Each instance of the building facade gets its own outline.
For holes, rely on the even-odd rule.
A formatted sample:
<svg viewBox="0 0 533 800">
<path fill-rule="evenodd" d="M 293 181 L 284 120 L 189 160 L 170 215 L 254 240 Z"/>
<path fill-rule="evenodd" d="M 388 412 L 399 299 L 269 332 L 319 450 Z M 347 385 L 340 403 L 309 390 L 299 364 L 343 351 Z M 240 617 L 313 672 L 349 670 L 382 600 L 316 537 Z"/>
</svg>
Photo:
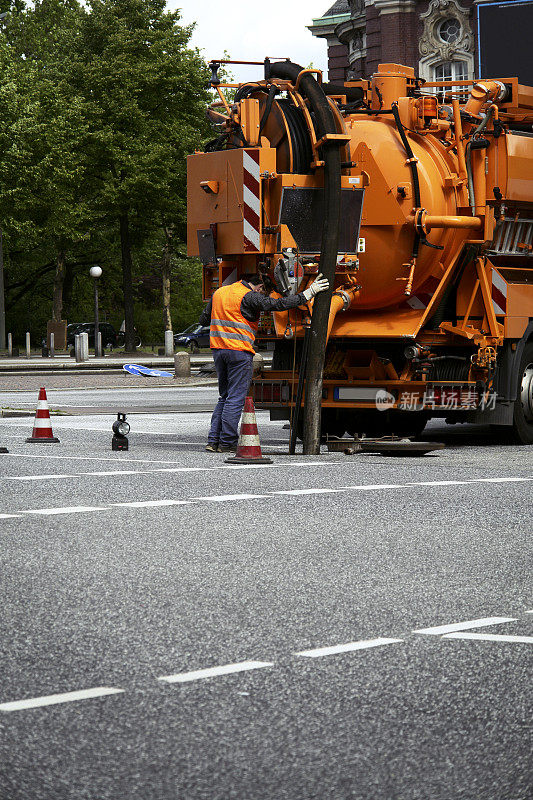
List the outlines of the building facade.
<svg viewBox="0 0 533 800">
<path fill-rule="evenodd" d="M 429 80 L 466 80 L 475 77 L 476 52 L 475 21 L 476 0 L 385 0 L 337 0 L 321 18 L 315 19 L 309 28 L 314 36 L 327 40 L 329 81 L 369 78 L 380 63 L 398 63 L 414 67 L 416 76 Z"/>
</svg>

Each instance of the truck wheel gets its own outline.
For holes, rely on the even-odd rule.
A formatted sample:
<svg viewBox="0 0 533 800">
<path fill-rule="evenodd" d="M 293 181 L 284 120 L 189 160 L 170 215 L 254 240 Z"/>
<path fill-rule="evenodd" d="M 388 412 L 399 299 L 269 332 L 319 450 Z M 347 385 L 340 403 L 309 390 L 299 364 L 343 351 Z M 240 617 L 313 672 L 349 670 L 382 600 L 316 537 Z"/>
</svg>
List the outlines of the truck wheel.
<svg viewBox="0 0 533 800">
<path fill-rule="evenodd" d="M 518 379 L 518 389 L 517 398 L 514 405 L 513 432 L 513 438 L 517 444 L 533 444 L 533 342 L 526 344 L 520 363 Z"/>
</svg>

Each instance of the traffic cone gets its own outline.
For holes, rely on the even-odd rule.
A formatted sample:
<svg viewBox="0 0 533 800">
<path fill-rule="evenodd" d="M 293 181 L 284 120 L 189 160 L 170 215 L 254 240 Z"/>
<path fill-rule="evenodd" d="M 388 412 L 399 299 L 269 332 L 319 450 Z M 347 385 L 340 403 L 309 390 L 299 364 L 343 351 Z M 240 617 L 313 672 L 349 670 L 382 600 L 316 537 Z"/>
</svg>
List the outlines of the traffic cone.
<svg viewBox="0 0 533 800">
<path fill-rule="evenodd" d="M 240 433 L 236 455 L 233 457 L 225 459 L 225 463 L 236 465 L 241 464 L 264 463 L 271 464 L 272 460 L 262 455 L 253 400 L 249 395 L 245 401 L 241 424 Z"/>
<path fill-rule="evenodd" d="M 45 388 L 41 386 L 39 394 L 37 410 L 36 411 L 32 436 L 27 438 L 26 441 L 31 443 L 38 442 L 46 443 L 59 442 L 59 439 L 53 436 L 49 408 Z"/>
</svg>

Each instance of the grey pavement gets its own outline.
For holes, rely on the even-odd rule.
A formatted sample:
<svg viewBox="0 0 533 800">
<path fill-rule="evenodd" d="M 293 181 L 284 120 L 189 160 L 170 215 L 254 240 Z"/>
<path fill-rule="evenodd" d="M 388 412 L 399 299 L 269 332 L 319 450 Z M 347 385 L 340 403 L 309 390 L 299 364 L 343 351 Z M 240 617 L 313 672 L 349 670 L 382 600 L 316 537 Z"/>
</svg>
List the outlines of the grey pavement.
<svg viewBox="0 0 533 800">
<path fill-rule="evenodd" d="M 174 357 L 158 356 L 153 353 L 142 352 L 137 354 L 125 354 L 119 350 L 102 357 L 96 358 L 91 355 L 88 360 L 81 362 L 76 362 L 74 358 L 64 354 L 57 355 L 53 358 L 45 358 L 35 355 L 29 358 L 25 357 L 11 358 L 0 356 L 0 375 L 7 374 L 24 374 L 38 372 L 45 375 L 60 373 L 108 372 L 112 371 L 121 372 L 124 364 L 133 363 L 152 368 L 165 369 L 174 369 Z M 197 368 L 214 363 L 210 351 L 206 349 L 197 354 L 190 355 L 191 368 Z M 259 351 L 265 362 L 270 362 L 272 358 L 272 351 Z"/>
<path fill-rule="evenodd" d="M 148 410 L 152 413 L 170 412 L 209 411 L 214 405 L 218 396 L 215 381 L 211 379 L 195 379 L 180 385 L 172 379 L 164 379 L 165 383 L 161 386 L 157 379 L 130 376 L 105 389 L 89 386 L 83 386 L 47 389 L 47 398 L 51 412 L 60 411 L 70 414 L 110 414 L 115 410 L 130 413 L 142 413 Z M 0 391 L 0 408 L 35 410 L 38 390 L 35 386 L 32 390 Z M 72 382 L 63 378 L 63 384 Z"/>
<path fill-rule="evenodd" d="M 311 800 L 529 800 L 533 795 L 531 744 L 533 621 L 531 589 L 531 533 L 533 448 L 511 446 L 491 431 L 432 423 L 426 437 L 446 442 L 447 449 L 433 457 L 397 459 L 366 455 L 287 456 L 287 432 L 263 412 L 257 413 L 263 451 L 273 457 L 273 466 L 233 467 L 203 449 L 210 415 L 199 409 L 213 401 L 214 389 L 183 389 L 190 413 L 150 413 L 165 403 L 145 392 L 148 413 L 132 414 L 129 452 L 110 452 L 112 413 L 53 418 L 58 445 L 26 445 L 31 419 L 0 420 L 0 441 L 11 453 L 0 456 L 0 516 L 2 611 L 0 619 L 0 798 L 8 800 Z M 74 694 L 51 706 L 37 698 L 100 688 L 124 691 L 87 699 Z M 32 699 L 35 707 L 4 711 L 5 705 Z M 239 671 L 217 670 L 209 678 L 200 671 L 239 663 Z M 415 631 L 449 625 L 463 630 L 422 633 Z"/>
<path fill-rule="evenodd" d="M 174 362 L 173 357 L 158 356 L 153 353 L 124 354 L 118 350 L 103 357 L 95 358 L 92 354 L 87 361 L 78 362 L 68 354 L 61 353 L 52 358 L 33 354 L 29 358 L 22 356 L 15 358 L 4 356 L 0 357 L 0 372 L 40 370 L 45 372 L 54 371 L 70 371 L 98 369 L 121 369 L 124 363 L 136 363 L 146 366 L 162 368 L 173 366 Z M 210 353 L 205 355 L 192 357 L 198 361 L 209 359 Z"/>
</svg>

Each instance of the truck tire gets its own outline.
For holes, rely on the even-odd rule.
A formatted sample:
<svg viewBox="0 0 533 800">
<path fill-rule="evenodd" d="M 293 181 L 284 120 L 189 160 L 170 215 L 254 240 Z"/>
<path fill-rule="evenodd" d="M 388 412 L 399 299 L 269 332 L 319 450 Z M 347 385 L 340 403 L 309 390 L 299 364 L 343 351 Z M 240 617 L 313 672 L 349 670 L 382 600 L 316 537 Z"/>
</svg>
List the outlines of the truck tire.
<svg viewBox="0 0 533 800">
<path fill-rule="evenodd" d="M 513 438 L 516 444 L 533 444 L 533 342 L 528 342 L 525 347 L 520 361 L 518 379 L 518 391 L 514 406 L 513 425 Z"/>
</svg>

